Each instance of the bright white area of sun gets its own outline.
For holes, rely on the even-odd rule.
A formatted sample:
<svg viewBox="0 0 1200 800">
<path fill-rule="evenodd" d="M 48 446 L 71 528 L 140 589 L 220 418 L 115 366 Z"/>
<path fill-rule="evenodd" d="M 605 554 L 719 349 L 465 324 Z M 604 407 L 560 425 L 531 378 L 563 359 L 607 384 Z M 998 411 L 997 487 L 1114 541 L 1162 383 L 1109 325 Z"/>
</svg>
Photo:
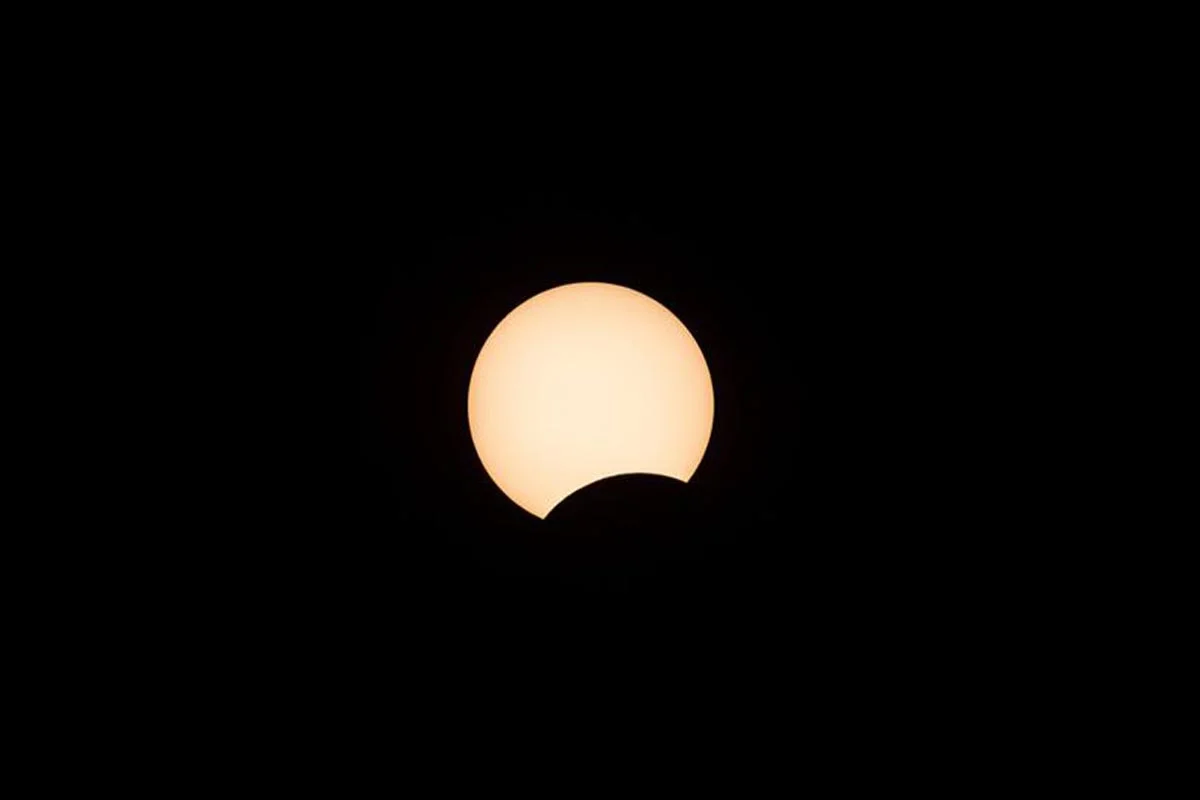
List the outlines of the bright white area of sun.
<svg viewBox="0 0 1200 800">
<path fill-rule="evenodd" d="M 518 505 L 542 519 L 571 493 L 602 478 L 631 473 L 651 473 L 688 481 L 698 468 L 708 445 L 714 417 L 714 393 L 709 370 L 699 346 L 681 321 L 660 303 L 632 289 L 605 283 L 574 283 L 550 289 L 523 302 L 496 326 L 477 357 L 468 392 L 468 419 L 472 439 L 485 470 L 502 491 Z"/>
</svg>

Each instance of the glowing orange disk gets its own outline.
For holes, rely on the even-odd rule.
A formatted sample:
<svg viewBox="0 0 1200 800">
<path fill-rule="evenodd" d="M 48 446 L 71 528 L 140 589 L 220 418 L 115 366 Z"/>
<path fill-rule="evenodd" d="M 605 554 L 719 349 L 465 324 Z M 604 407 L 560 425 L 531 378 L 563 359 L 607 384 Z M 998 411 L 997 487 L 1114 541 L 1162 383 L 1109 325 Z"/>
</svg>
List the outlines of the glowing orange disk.
<svg viewBox="0 0 1200 800">
<path fill-rule="evenodd" d="M 708 367 L 697 343 L 681 322 L 661 304 L 631 289 L 606 283 L 575 283 L 548 290 L 524 302 L 503 319 L 487 339 L 474 366 L 468 393 L 468 419 L 473 442 L 485 469 L 502 491 L 521 507 L 542 518 L 571 493 L 601 478 L 628 473 L 653 473 L 688 481 L 700 464 L 710 437 L 714 413 L 714 394 Z"/>
</svg>

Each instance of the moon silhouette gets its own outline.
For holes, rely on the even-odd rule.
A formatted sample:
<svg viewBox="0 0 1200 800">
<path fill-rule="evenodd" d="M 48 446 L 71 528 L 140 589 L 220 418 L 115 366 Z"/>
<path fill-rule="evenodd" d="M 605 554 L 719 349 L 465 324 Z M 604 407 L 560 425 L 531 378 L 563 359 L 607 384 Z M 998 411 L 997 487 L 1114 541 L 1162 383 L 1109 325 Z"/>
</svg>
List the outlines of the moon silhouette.
<svg viewBox="0 0 1200 800">
<path fill-rule="evenodd" d="M 701 463 L 711 435 L 715 402 L 710 372 L 698 344 L 680 320 L 660 303 L 632 289 L 612 284 L 591 282 L 563 285 L 535 295 L 510 312 L 489 335 L 476 360 L 468 389 L 468 420 L 473 443 L 487 473 L 508 498 L 543 520 L 558 503 L 579 489 L 603 478 L 633 473 L 661 475 L 687 482 Z"/>
</svg>

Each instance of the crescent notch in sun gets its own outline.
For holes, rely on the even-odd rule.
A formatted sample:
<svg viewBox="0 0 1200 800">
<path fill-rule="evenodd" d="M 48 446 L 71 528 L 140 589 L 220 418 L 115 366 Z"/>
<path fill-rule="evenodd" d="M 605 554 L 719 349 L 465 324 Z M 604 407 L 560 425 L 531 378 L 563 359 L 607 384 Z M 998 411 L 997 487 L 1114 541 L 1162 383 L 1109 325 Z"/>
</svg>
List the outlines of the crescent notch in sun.
<svg viewBox="0 0 1200 800">
<path fill-rule="evenodd" d="M 704 356 L 688 329 L 664 306 L 644 294 L 613 284 L 588 282 L 563 285 L 538 294 L 518 306 L 500 322 L 483 345 L 472 371 L 468 393 L 468 420 L 473 444 L 488 475 L 512 501 L 543 519 L 558 503 L 579 489 L 603 478 L 630 473 L 651 473 L 688 481 L 701 463 L 710 438 L 714 414 L 713 385 Z"/>
</svg>

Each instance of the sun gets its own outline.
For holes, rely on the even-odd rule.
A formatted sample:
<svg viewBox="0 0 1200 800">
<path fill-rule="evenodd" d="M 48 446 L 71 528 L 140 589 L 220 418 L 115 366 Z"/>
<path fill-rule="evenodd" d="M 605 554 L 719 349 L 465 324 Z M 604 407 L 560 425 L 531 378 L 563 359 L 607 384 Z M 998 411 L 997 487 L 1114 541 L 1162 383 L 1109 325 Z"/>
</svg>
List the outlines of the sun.
<svg viewBox="0 0 1200 800">
<path fill-rule="evenodd" d="M 637 291 L 613 284 L 588 282 L 563 285 L 535 295 L 508 314 L 491 333 L 476 359 L 468 391 L 468 421 L 474 446 L 488 475 L 514 503 L 542 519 L 569 494 L 595 481 L 619 474 L 651 473 L 688 481 L 701 463 L 711 435 L 715 404 L 713 386 L 707 363 L 695 339 L 679 319 L 660 303 Z"/>
</svg>

